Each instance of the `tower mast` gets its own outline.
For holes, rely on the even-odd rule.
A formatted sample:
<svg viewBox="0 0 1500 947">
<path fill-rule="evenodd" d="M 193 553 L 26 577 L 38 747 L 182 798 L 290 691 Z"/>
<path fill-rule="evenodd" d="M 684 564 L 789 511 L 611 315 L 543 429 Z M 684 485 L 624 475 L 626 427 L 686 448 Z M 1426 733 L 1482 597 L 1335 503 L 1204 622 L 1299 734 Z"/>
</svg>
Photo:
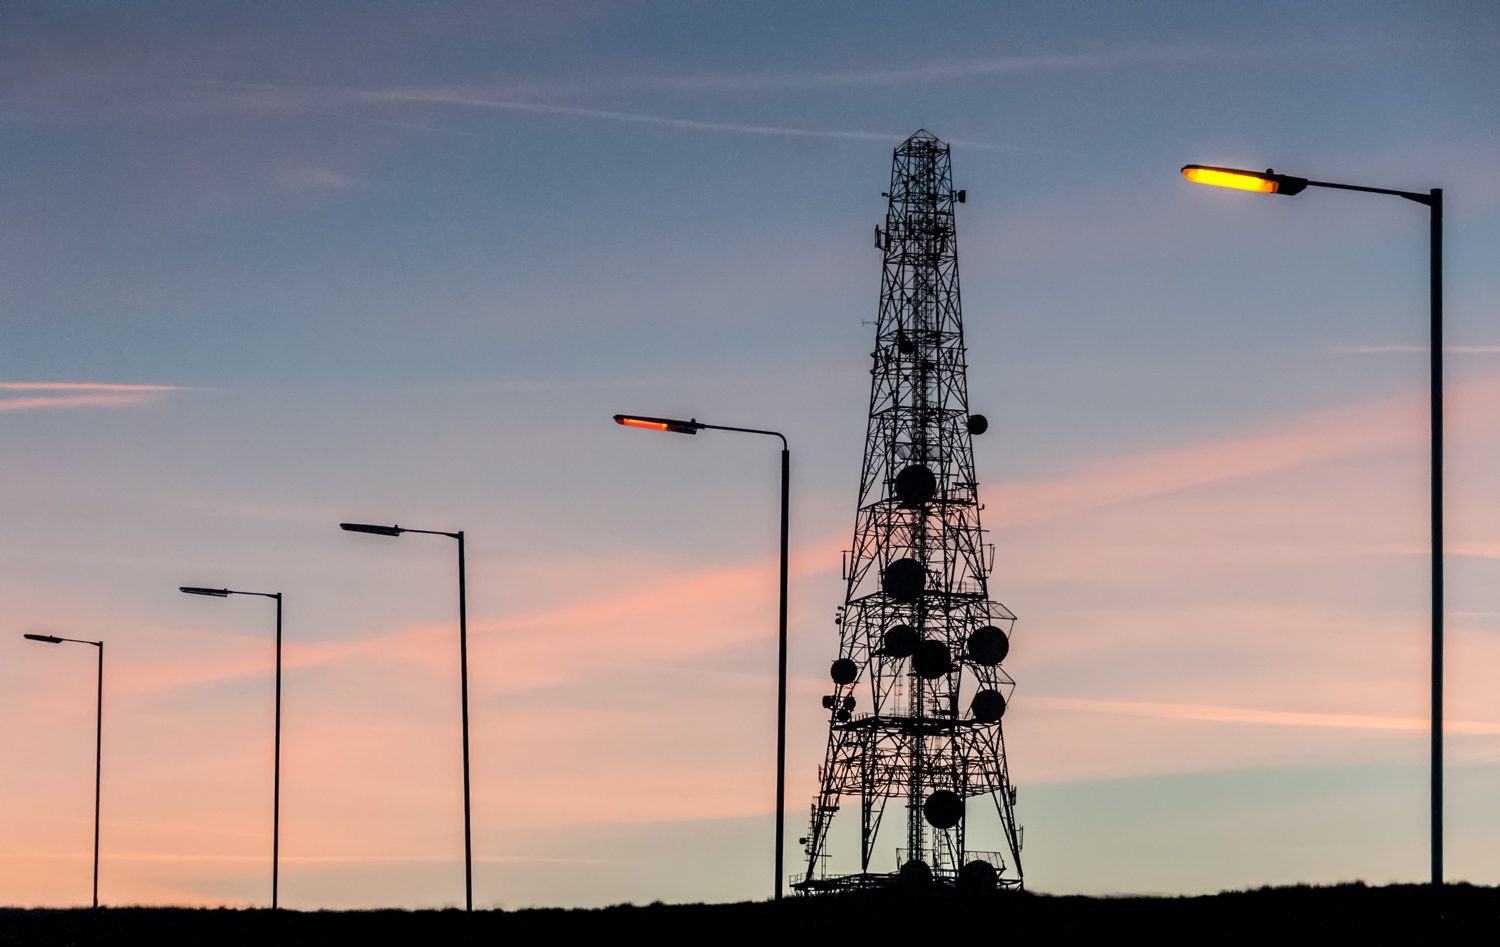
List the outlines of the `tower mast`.
<svg viewBox="0 0 1500 947">
<path fill-rule="evenodd" d="M 806 840 L 807 872 L 795 887 L 806 893 L 898 883 L 962 885 L 973 888 L 1021 885 L 1020 836 L 1014 818 L 1015 792 L 1009 781 L 1001 721 L 1015 683 L 1002 668 L 1016 616 L 989 596 L 993 552 L 982 531 L 971 438 L 988 429 L 984 417 L 969 413 L 954 209 L 967 195 L 952 188 L 949 146 L 923 129 L 895 149 L 885 224 L 874 232 L 883 266 L 868 423 L 852 549 L 845 556 L 846 596 L 839 613 L 840 654 L 831 666 L 832 692 L 822 700 L 830 714 L 828 745 Z M 836 812 L 856 799 L 860 807 L 859 871 L 829 874 L 829 829 Z M 892 799 L 904 810 L 904 841 L 891 868 L 882 868 L 876 840 Z M 968 820 L 987 817 L 991 807 L 1003 833 L 1006 852 L 973 852 L 965 846 Z"/>
</svg>

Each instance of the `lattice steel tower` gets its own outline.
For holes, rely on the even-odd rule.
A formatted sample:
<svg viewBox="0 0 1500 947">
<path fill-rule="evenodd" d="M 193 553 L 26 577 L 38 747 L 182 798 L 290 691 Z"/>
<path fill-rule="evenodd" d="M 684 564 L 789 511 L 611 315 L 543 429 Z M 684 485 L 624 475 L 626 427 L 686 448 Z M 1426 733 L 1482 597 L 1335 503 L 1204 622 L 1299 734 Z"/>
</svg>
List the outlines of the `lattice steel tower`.
<svg viewBox="0 0 1500 947">
<path fill-rule="evenodd" d="M 1015 792 L 1008 778 L 1001 719 L 1015 683 L 1002 668 L 1015 615 L 990 597 L 988 582 L 994 555 L 982 531 L 971 438 L 986 431 L 987 420 L 969 412 L 953 208 L 966 196 L 952 188 L 949 146 L 923 129 L 895 149 L 885 226 L 874 231 L 883 266 L 868 424 L 853 548 L 845 557 L 846 599 L 839 611 L 840 654 L 831 667 L 833 691 L 822 700 L 830 715 L 828 744 L 805 846 L 808 872 L 794 886 L 806 893 L 905 883 L 989 888 L 1021 885 L 1020 834 L 1014 820 Z M 829 831 L 835 812 L 857 800 L 860 812 L 859 871 L 829 874 Z M 890 802 L 905 812 L 904 841 L 887 869 L 875 846 Z M 966 848 L 966 835 L 980 818 L 996 821 L 1005 852 L 977 852 Z"/>
</svg>

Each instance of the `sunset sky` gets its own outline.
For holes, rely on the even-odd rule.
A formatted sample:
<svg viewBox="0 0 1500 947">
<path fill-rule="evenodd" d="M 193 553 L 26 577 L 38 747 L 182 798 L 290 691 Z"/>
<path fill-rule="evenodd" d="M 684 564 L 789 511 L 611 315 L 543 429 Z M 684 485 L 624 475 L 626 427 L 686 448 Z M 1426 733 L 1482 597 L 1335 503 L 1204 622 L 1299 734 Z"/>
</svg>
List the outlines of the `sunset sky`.
<svg viewBox="0 0 1500 947">
<path fill-rule="evenodd" d="M 453 542 L 340 533 L 343 519 L 468 532 L 476 904 L 506 906 L 763 898 L 770 893 L 775 691 L 776 443 L 737 435 L 659 436 L 610 424 L 621 410 L 786 431 L 793 453 L 788 872 L 797 859 L 826 735 L 825 693 L 864 434 L 880 255 L 871 246 L 894 145 L 921 126 L 952 143 L 972 406 L 992 422 L 975 446 L 984 518 L 999 551 L 991 590 L 1019 616 L 1007 669 L 1019 684 L 1005 722 L 1029 887 L 1050 893 L 1188 892 L 1273 883 L 1425 880 L 1427 869 L 1427 211 L 1398 199 L 1315 190 L 1287 199 L 1192 186 L 1177 173 L 1185 162 L 1259 168 L 1347 183 L 1448 192 L 1449 877 L 1500 884 L 1500 271 L 1500 7 L 1490 3 L 543 2 L 103 3 L 50 0 L 0 8 L 0 751 L 0 904 L 87 904 L 92 823 L 94 652 L 22 640 L 36 632 L 106 640 L 102 902 L 253 905 L 269 900 L 272 603 L 180 596 L 180 584 L 286 593 L 281 899 L 290 908 L 463 903 Z"/>
</svg>

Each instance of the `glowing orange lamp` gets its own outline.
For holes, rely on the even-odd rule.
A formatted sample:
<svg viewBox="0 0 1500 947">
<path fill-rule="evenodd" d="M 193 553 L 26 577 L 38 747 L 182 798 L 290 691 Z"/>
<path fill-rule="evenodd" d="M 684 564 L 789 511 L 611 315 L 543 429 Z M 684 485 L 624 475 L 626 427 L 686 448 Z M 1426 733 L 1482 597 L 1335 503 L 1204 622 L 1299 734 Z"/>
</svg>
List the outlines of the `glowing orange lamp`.
<svg viewBox="0 0 1500 947">
<path fill-rule="evenodd" d="M 1193 183 L 1244 190 L 1260 193 L 1294 195 L 1305 189 L 1308 184 L 1307 179 L 1277 174 L 1269 169 L 1264 173 L 1201 165 L 1186 165 L 1181 170 L 1183 175 Z"/>
<path fill-rule="evenodd" d="M 707 426 L 693 419 L 685 421 L 676 419 L 672 419 L 623 415 L 614 415 L 615 422 L 620 425 L 653 430 L 669 431 L 678 433 L 695 435 L 702 429 Z"/>
</svg>

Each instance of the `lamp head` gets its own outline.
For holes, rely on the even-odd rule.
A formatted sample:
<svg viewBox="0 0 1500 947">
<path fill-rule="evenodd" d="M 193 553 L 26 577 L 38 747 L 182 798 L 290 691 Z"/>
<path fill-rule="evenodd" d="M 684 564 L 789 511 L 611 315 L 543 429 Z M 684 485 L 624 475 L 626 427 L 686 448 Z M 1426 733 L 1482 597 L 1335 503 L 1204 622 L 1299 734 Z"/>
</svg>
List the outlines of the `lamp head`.
<svg viewBox="0 0 1500 947">
<path fill-rule="evenodd" d="M 1263 173 L 1243 170 L 1190 164 L 1183 167 L 1180 172 L 1193 183 L 1271 194 L 1295 195 L 1307 187 L 1308 179 L 1278 174 L 1269 168 Z"/>
<path fill-rule="evenodd" d="M 348 523 L 341 523 L 340 528 L 346 531 L 388 536 L 399 536 L 405 531 L 398 526 L 388 526 L 368 524 Z"/>
<path fill-rule="evenodd" d="M 24 634 L 24 638 L 31 640 L 49 643 L 60 643 L 64 640 L 60 637 L 38 634 Z"/>
<path fill-rule="evenodd" d="M 227 597 L 231 594 L 229 589 L 217 589 L 198 587 L 179 587 L 180 592 L 188 594 L 217 597 Z"/>
<path fill-rule="evenodd" d="M 635 427 L 652 430 L 668 431 L 685 434 L 696 435 L 704 426 L 694 419 L 686 420 L 637 416 L 617 414 L 614 418 L 615 422 L 623 426 Z"/>
</svg>

